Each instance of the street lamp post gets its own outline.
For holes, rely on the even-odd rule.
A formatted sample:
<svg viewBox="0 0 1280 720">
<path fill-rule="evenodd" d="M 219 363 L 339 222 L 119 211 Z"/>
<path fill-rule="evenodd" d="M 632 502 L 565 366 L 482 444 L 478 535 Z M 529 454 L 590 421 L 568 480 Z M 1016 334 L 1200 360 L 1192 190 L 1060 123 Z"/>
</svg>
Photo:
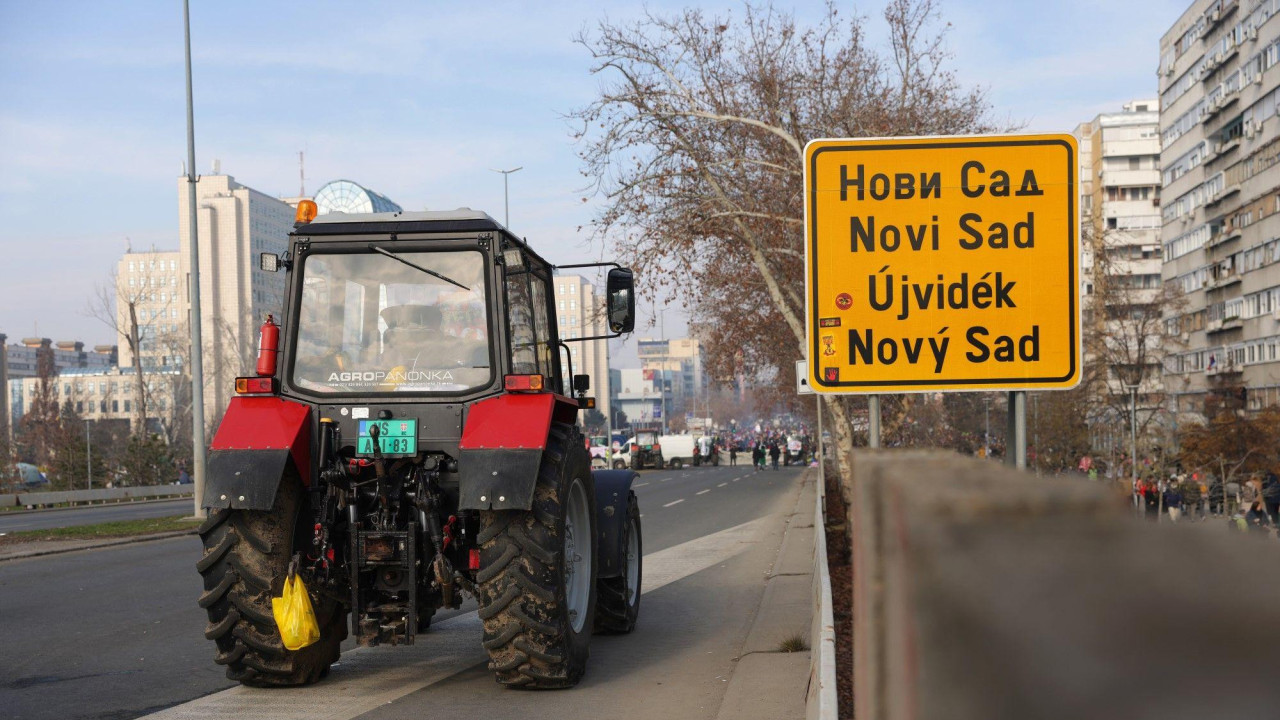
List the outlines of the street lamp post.
<svg viewBox="0 0 1280 720">
<path fill-rule="evenodd" d="M 190 335 L 192 394 L 192 424 L 194 517 L 204 517 L 204 511 L 201 505 L 205 480 L 206 458 L 204 418 L 204 386 L 202 356 L 199 247 L 198 243 L 196 175 L 195 165 L 194 124 L 190 37 L 189 2 L 184 0 L 186 104 L 187 126 L 187 147 L 188 219 L 190 238 L 189 258 L 190 262 L 189 296 L 190 300 Z"/>
<path fill-rule="evenodd" d="M 501 173 L 504 178 L 504 225 L 509 228 L 509 198 L 508 177 L 509 175 L 522 169 L 522 166 L 507 170 L 492 169 L 493 172 Z"/>
<path fill-rule="evenodd" d="M 90 422 L 88 418 L 85 418 L 86 451 L 87 453 L 86 465 L 87 485 L 87 489 L 92 489 L 91 461 L 91 455 Z"/>
<path fill-rule="evenodd" d="M 1137 487 L 1137 472 L 1136 439 L 1136 398 L 1139 385 L 1126 383 L 1125 388 L 1129 390 L 1131 403 L 1130 404 L 1131 415 L 1130 419 L 1131 431 L 1130 455 L 1131 459 L 1131 487 Z"/>
</svg>

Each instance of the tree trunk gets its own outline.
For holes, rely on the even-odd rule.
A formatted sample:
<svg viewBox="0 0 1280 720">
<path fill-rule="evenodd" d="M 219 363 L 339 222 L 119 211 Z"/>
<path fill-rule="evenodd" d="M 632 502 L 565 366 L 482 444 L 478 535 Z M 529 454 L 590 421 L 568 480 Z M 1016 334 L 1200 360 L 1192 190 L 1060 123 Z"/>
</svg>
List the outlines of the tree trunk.
<svg viewBox="0 0 1280 720">
<path fill-rule="evenodd" d="M 134 434 L 145 434 L 146 424 L 145 391 L 140 352 L 140 342 L 136 306 L 134 302 L 128 302 L 130 329 L 129 340 L 132 352 L 132 359 L 135 372 L 134 395 L 134 410 L 131 420 L 131 429 Z"/>
</svg>

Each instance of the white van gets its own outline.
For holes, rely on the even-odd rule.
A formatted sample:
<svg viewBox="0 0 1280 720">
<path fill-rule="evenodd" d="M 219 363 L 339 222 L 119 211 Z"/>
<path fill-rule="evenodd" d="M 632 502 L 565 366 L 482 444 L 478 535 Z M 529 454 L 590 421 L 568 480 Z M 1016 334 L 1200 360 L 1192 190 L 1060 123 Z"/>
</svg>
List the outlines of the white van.
<svg viewBox="0 0 1280 720">
<path fill-rule="evenodd" d="M 684 465 L 692 465 L 696 438 L 692 435 L 685 434 L 683 435 L 662 435 L 659 440 L 662 448 L 662 455 L 668 467 L 680 470 Z"/>
</svg>

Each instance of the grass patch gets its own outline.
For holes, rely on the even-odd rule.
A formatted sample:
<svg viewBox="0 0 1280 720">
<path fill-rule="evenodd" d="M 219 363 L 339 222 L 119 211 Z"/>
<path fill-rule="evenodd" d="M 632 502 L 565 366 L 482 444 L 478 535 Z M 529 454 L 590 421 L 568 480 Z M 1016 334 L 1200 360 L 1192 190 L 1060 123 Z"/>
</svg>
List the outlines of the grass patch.
<svg viewBox="0 0 1280 720">
<path fill-rule="evenodd" d="M 11 532 L 0 537 L 0 545 L 46 541 L 106 539 L 139 536 L 185 530 L 195 530 L 195 524 L 187 515 L 169 517 L 119 521 L 88 525 L 52 529 Z"/>
<path fill-rule="evenodd" d="M 789 653 L 805 651 L 809 649 L 808 640 L 804 633 L 796 632 L 780 641 L 778 647 L 779 652 Z"/>
</svg>

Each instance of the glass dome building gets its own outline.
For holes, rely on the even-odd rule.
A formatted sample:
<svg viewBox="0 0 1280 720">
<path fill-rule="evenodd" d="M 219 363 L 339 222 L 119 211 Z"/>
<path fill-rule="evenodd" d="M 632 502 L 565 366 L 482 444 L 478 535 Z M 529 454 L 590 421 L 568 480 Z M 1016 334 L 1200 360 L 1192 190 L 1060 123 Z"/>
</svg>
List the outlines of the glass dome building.
<svg viewBox="0 0 1280 720">
<path fill-rule="evenodd" d="M 319 189 L 315 195 L 314 200 L 321 215 L 335 212 L 356 213 L 401 212 L 403 208 L 382 194 L 363 187 L 352 181 L 339 179 L 328 183 Z"/>
</svg>

